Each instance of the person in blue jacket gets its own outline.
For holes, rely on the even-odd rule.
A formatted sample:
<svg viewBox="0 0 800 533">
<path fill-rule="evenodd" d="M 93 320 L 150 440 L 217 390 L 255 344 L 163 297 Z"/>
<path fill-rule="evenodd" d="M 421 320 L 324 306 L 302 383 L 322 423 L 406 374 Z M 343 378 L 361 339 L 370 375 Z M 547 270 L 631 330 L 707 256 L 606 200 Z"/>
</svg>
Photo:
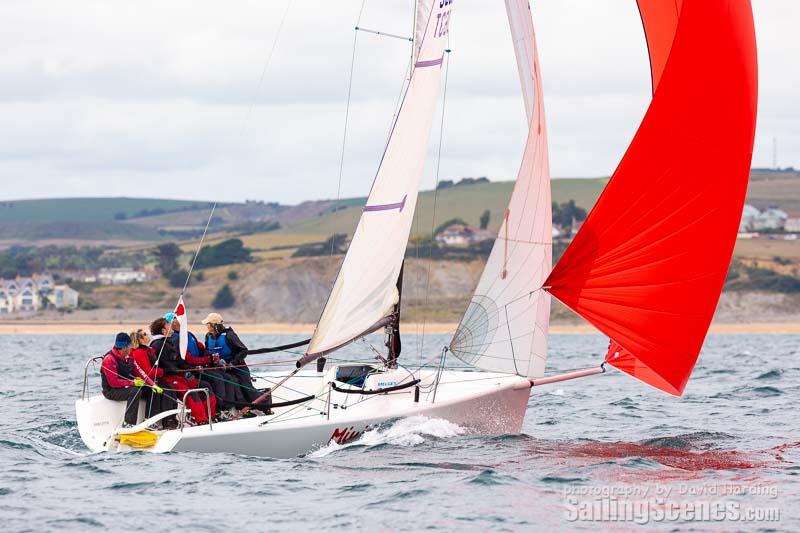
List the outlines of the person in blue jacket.
<svg viewBox="0 0 800 533">
<path fill-rule="evenodd" d="M 245 362 L 248 350 L 232 328 L 224 325 L 223 317 L 217 313 L 211 313 L 201 322 L 208 328 L 205 340 L 206 349 L 210 352 L 219 355 L 221 364 L 225 365 L 230 375 L 239 385 L 238 389 L 244 402 L 251 403 L 258 398 L 259 394 L 253 384 L 249 368 Z"/>
</svg>

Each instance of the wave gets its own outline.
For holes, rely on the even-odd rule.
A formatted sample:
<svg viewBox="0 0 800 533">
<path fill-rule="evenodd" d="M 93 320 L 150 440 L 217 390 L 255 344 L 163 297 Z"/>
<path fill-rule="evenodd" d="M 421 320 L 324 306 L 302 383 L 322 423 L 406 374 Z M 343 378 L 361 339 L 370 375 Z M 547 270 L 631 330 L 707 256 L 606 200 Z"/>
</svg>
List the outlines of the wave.
<svg viewBox="0 0 800 533">
<path fill-rule="evenodd" d="M 332 442 L 310 454 L 309 457 L 320 458 L 342 450 L 354 447 L 365 447 L 372 448 L 385 445 L 404 447 L 411 447 L 420 445 L 432 438 L 437 439 L 449 438 L 465 434 L 466 430 L 458 425 L 443 419 L 415 416 L 399 420 L 388 426 L 382 426 L 366 432 L 359 439 L 343 444 Z"/>
<path fill-rule="evenodd" d="M 785 372 L 781 369 L 774 369 L 767 372 L 761 374 L 754 379 L 762 380 L 778 378 Z"/>
<path fill-rule="evenodd" d="M 642 445 L 683 450 L 687 450 L 700 447 L 704 449 L 713 448 L 721 441 L 736 439 L 733 435 L 720 432 L 710 432 L 703 431 L 698 432 L 645 439 L 638 443 Z"/>
</svg>

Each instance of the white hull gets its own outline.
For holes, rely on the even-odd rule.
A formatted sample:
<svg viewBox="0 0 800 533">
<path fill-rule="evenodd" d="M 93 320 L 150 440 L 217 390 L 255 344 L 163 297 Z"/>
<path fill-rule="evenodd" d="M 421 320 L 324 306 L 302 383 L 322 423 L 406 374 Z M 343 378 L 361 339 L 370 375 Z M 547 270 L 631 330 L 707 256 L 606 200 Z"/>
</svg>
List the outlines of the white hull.
<svg viewBox="0 0 800 533">
<path fill-rule="evenodd" d="M 144 451 L 157 452 L 180 451 L 207 452 L 222 452 L 282 458 L 298 456 L 315 450 L 333 441 L 342 443 L 355 439 L 366 431 L 388 421 L 419 415 L 447 420 L 475 433 L 488 434 L 514 434 L 520 432 L 529 397 L 531 385 L 527 379 L 512 375 L 478 372 L 444 371 L 436 388 L 436 370 L 423 371 L 413 376 L 421 379 L 419 401 L 415 402 L 415 391 L 413 387 L 389 393 L 368 396 L 331 391 L 329 384 L 336 375 L 335 367 L 323 374 L 310 371 L 300 372 L 275 391 L 275 402 L 290 400 L 313 394 L 317 398 L 303 404 L 275 409 L 272 415 L 157 432 L 159 438 L 156 444 Z M 79 430 L 82 438 L 91 451 L 117 451 L 130 448 L 118 444 L 117 433 L 123 417 L 124 403 L 110 401 L 100 396 L 77 400 L 76 407 Z M 409 371 L 401 369 L 372 375 L 367 378 L 364 389 L 373 390 L 411 381 Z M 261 376 L 275 383 L 282 377 L 276 374 Z M 339 387 L 348 388 L 343 383 L 335 382 Z"/>
</svg>

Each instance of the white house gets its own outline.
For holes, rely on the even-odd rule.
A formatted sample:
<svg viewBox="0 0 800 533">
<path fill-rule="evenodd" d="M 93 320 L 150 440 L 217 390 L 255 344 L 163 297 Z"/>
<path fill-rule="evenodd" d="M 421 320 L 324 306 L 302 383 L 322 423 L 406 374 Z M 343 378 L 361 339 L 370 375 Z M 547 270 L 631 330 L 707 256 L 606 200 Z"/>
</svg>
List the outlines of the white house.
<svg viewBox="0 0 800 533">
<path fill-rule="evenodd" d="M 788 216 L 786 212 L 777 208 L 769 208 L 761 212 L 753 206 L 745 204 L 739 228 L 740 233 L 756 231 L 785 229 Z"/>
<path fill-rule="evenodd" d="M 800 232 L 800 217 L 790 217 L 785 220 L 784 230 L 787 232 L 791 232 L 796 233 Z"/>
<path fill-rule="evenodd" d="M 38 291 L 34 285 L 26 281 L 21 287 L 15 298 L 15 311 L 37 311 L 41 305 L 41 299 Z"/>
<path fill-rule="evenodd" d="M 739 233 L 746 233 L 752 230 L 754 223 L 755 219 L 760 215 L 760 211 L 752 205 L 746 204 L 744 207 L 742 216 L 739 227 Z"/>
<path fill-rule="evenodd" d="M 787 220 L 788 216 L 785 211 L 775 208 L 769 208 L 762 212 L 759 217 L 756 217 L 754 224 L 754 230 L 762 230 L 766 229 L 770 230 L 783 229 Z"/>
<path fill-rule="evenodd" d="M 48 296 L 48 299 L 56 309 L 73 309 L 78 307 L 79 292 L 64 284 L 62 285 L 55 285 Z"/>
<path fill-rule="evenodd" d="M 469 246 L 484 241 L 493 239 L 497 236 L 493 232 L 473 228 L 460 224 L 452 224 L 442 231 L 436 236 L 436 241 L 440 244 L 451 246 Z"/>
<path fill-rule="evenodd" d="M 0 286 L 0 315 L 5 314 L 11 314 L 14 310 L 14 299 L 6 292 L 4 288 Z"/>
<path fill-rule="evenodd" d="M 97 277 L 97 281 L 104 285 L 120 285 L 138 282 L 143 282 L 147 280 L 147 273 L 142 270 L 137 270 L 130 268 L 104 268 L 99 271 Z"/>
<path fill-rule="evenodd" d="M 51 274 L 35 274 L 30 277 L 24 277 L 18 276 L 14 279 L 0 279 L 0 314 L 7 314 L 20 311 L 35 312 L 41 308 L 43 300 L 53 293 L 54 287 L 54 282 Z"/>
</svg>

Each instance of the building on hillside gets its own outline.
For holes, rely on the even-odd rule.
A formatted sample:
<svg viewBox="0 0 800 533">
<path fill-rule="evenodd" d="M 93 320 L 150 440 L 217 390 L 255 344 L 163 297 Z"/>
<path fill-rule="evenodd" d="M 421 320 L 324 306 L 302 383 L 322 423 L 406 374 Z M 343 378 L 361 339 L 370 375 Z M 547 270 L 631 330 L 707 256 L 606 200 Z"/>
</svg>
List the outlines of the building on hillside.
<svg viewBox="0 0 800 533">
<path fill-rule="evenodd" d="M 13 313 L 14 309 L 14 299 L 6 292 L 4 288 L 0 287 L 0 315 Z"/>
<path fill-rule="evenodd" d="M 787 232 L 800 233 L 800 216 L 790 216 L 785 220 L 784 230 Z"/>
<path fill-rule="evenodd" d="M 788 217 L 785 211 L 775 208 L 770 208 L 761 212 L 760 216 L 756 217 L 754 229 L 757 230 L 777 230 L 784 229 L 785 223 Z"/>
<path fill-rule="evenodd" d="M 20 288 L 19 292 L 15 297 L 15 311 L 31 312 L 38 311 L 41 306 L 42 301 L 39 293 L 33 286 L 26 284 Z"/>
<path fill-rule="evenodd" d="M 490 231 L 473 228 L 460 224 L 452 224 L 436 235 L 436 242 L 441 245 L 462 247 L 469 246 L 488 240 L 494 239 L 497 235 Z"/>
<path fill-rule="evenodd" d="M 93 270 L 60 270 L 55 272 L 58 275 L 59 279 L 65 280 L 71 280 L 86 283 L 97 283 L 97 271 Z"/>
<path fill-rule="evenodd" d="M 14 279 L 0 279 L 0 314 L 7 314 L 15 312 L 36 312 L 43 306 L 43 302 L 52 294 L 55 286 L 52 275 L 46 274 L 35 274 L 30 277 L 18 276 Z"/>
<path fill-rule="evenodd" d="M 97 280 L 100 284 L 107 285 L 121 285 L 138 282 L 143 282 L 147 280 L 147 273 L 142 270 L 130 268 L 103 268 L 98 271 Z"/>
<path fill-rule="evenodd" d="M 75 290 L 65 284 L 60 285 L 55 285 L 48 296 L 48 301 L 57 309 L 74 309 L 78 307 L 79 293 Z"/>
<path fill-rule="evenodd" d="M 788 216 L 786 212 L 780 209 L 773 207 L 760 211 L 752 205 L 745 205 L 738 232 L 743 233 L 755 231 L 765 231 L 784 230 Z"/>
<path fill-rule="evenodd" d="M 759 216 L 760 212 L 758 209 L 751 205 L 746 204 L 744 207 L 742 217 L 740 221 L 739 229 L 739 233 L 746 233 L 752 231 L 754 223 L 755 218 Z"/>
</svg>

